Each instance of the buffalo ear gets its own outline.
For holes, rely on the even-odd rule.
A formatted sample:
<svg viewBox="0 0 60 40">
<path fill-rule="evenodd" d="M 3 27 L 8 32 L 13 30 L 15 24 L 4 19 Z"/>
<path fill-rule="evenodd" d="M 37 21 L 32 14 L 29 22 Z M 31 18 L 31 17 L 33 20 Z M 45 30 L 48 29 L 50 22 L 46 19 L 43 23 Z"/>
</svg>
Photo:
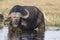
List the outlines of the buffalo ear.
<svg viewBox="0 0 60 40">
<path fill-rule="evenodd" d="M 4 16 L 4 20 L 6 20 L 8 17 L 8 15 L 4 14 L 6 15 L 2 15 Z"/>
<path fill-rule="evenodd" d="M 11 20 L 11 17 L 6 17 L 4 20 L 4 25 L 10 24 Z"/>
<path fill-rule="evenodd" d="M 4 15 L 4 21 L 6 22 L 10 22 L 11 20 L 11 16 L 7 14 L 8 15 Z"/>
</svg>

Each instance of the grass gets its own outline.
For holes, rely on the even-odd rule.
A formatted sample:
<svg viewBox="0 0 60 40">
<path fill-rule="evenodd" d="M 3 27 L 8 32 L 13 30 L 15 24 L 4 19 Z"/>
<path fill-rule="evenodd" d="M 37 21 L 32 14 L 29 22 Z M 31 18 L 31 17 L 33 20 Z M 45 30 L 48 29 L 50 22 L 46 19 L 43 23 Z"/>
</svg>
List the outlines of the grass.
<svg viewBox="0 0 60 40">
<path fill-rule="evenodd" d="M 9 8 L 3 13 L 8 14 L 10 9 L 15 5 L 17 4 L 20 5 L 25 6 L 23 5 L 31 6 L 35 6 L 39 8 L 44 14 L 45 20 L 45 24 L 49 26 L 60 26 L 60 0 L 36 0 L 38 1 L 34 0 L 4 0 L 6 1 L 2 0 L 0 3 L 0 10 L 1 8 L 0 13 L 4 10 L 4 9 Z"/>
<path fill-rule="evenodd" d="M 4 1 L 2 0 L 0 0 L 0 1 Z"/>
<path fill-rule="evenodd" d="M 46 18 L 45 19 L 46 25 L 58 26 L 60 26 L 60 19 L 58 18 L 60 18 L 59 14 L 60 15 L 59 13 L 53 12 L 55 13 L 49 12 L 46 13 Z M 50 14 L 47 14 L 48 13 Z"/>
</svg>

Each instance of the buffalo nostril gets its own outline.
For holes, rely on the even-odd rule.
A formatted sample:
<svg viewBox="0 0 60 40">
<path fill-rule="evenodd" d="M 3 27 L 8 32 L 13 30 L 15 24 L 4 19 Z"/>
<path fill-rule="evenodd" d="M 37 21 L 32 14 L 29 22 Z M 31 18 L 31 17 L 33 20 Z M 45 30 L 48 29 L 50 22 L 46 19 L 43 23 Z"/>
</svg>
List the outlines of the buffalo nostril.
<svg viewBox="0 0 60 40">
<path fill-rule="evenodd" d="M 12 23 L 15 25 L 17 25 L 18 24 L 17 20 Z"/>
</svg>

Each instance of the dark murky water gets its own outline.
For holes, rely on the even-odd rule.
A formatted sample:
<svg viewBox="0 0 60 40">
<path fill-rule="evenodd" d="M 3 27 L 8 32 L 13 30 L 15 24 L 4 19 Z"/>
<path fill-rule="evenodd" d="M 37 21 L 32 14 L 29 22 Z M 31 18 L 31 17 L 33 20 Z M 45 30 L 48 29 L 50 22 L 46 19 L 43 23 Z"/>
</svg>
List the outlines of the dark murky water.
<svg viewBox="0 0 60 40">
<path fill-rule="evenodd" d="M 43 39 L 48 40 L 60 40 L 60 29 L 59 31 L 60 28 L 59 27 L 55 28 L 57 27 L 49 27 L 51 28 L 47 28 L 45 32 L 45 38 Z M 3 27 L 5 28 L 0 29 L 0 40 L 7 40 L 8 38 L 7 37 L 8 31 L 8 27 Z"/>
</svg>

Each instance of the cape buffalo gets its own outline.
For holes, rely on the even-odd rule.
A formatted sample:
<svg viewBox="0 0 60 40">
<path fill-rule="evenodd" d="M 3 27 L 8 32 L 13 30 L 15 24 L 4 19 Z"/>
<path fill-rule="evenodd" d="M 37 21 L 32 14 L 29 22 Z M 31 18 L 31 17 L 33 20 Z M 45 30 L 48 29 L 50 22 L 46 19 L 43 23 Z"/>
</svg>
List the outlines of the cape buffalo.
<svg viewBox="0 0 60 40">
<path fill-rule="evenodd" d="M 0 15 L 0 22 L 2 22 L 4 18 L 4 17 L 1 13 Z"/>
<path fill-rule="evenodd" d="M 40 36 L 41 40 L 45 40 L 43 38 L 44 38 L 45 26 L 44 19 L 44 15 L 43 14 L 37 7 L 33 6 L 24 6 L 16 5 L 13 7 L 12 8 L 9 13 L 7 17 L 6 21 L 9 22 L 9 33 L 10 37 L 12 37 L 12 35 L 11 30 L 14 34 L 14 31 L 17 31 L 17 29 L 22 30 L 19 32 L 27 31 L 27 33 L 36 29 L 37 27 L 38 29 L 37 34 L 38 32 L 38 36 L 39 38 Z M 11 39 L 11 40 L 12 40 L 13 39 Z"/>
</svg>

